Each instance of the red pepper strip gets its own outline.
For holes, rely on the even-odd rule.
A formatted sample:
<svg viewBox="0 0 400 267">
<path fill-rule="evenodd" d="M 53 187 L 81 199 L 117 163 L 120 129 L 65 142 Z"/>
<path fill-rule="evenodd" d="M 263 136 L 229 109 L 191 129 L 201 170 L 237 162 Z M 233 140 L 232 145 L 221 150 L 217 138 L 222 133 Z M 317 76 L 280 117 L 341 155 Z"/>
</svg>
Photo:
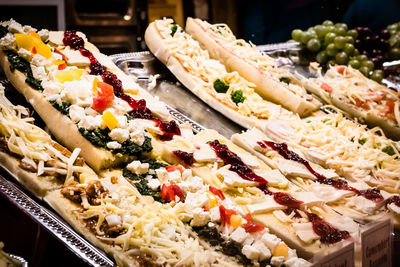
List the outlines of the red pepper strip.
<svg viewBox="0 0 400 267">
<path fill-rule="evenodd" d="M 98 90 L 98 95 L 106 97 L 109 102 L 111 102 L 114 98 L 114 91 L 113 86 L 110 85 L 106 83 L 102 82 L 97 82 L 97 84 L 96 86 L 101 90 Z"/>
<path fill-rule="evenodd" d="M 176 196 L 180 197 L 179 198 L 179 201 L 184 202 L 185 198 L 181 189 L 178 185 L 167 185 L 163 184 L 161 190 L 161 197 L 164 201 L 169 202 L 176 201 Z"/>
<path fill-rule="evenodd" d="M 222 201 L 223 199 L 224 201 L 225 197 L 222 191 L 214 187 L 210 186 L 209 185 L 209 189 L 214 195 L 218 196 Z"/>
<path fill-rule="evenodd" d="M 333 89 L 331 86 L 326 83 L 323 82 L 321 85 L 321 89 L 322 89 L 330 93 L 332 93 Z"/>
<path fill-rule="evenodd" d="M 247 233 L 251 233 L 261 231 L 265 229 L 265 226 L 255 222 L 251 222 L 251 215 L 249 212 L 245 217 L 247 223 L 242 226 L 245 230 Z"/>
<path fill-rule="evenodd" d="M 182 174 L 184 170 L 182 166 L 178 165 L 170 165 L 165 167 L 167 172 L 172 172 L 176 170 L 179 170 L 181 174 Z"/>
<path fill-rule="evenodd" d="M 54 49 L 54 52 L 60 54 L 65 62 L 66 62 L 70 59 L 63 54 L 63 53 L 56 49 Z"/>
<path fill-rule="evenodd" d="M 64 63 L 59 65 L 58 66 L 58 70 L 62 70 L 66 68 L 68 66 Z"/>
<path fill-rule="evenodd" d="M 31 51 L 32 54 L 37 54 L 37 50 L 35 46 L 34 46 Z"/>
<path fill-rule="evenodd" d="M 237 212 L 231 209 L 227 209 L 222 205 L 219 206 L 219 207 L 221 222 L 223 226 L 227 224 L 230 224 L 230 220 L 231 216 L 237 214 Z"/>
</svg>

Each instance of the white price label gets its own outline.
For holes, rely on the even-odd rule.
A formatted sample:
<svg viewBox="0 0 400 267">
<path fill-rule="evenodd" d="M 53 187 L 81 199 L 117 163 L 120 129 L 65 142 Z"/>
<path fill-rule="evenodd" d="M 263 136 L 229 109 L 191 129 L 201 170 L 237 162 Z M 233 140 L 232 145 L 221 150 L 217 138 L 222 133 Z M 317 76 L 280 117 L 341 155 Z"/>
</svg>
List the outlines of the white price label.
<svg viewBox="0 0 400 267">
<path fill-rule="evenodd" d="M 317 262 L 313 263 L 312 267 L 353 267 L 354 265 L 354 243 L 349 243 L 343 247 L 327 255 L 322 258 Z"/>
<path fill-rule="evenodd" d="M 382 221 L 375 224 L 361 233 L 362 259 L 362 267 L 368 267 L 391 266 L 392 254 L 392 241 L 391 237 L 392 229 L 391 221 L 389 218 L 388 220 Z"/>
</svg>

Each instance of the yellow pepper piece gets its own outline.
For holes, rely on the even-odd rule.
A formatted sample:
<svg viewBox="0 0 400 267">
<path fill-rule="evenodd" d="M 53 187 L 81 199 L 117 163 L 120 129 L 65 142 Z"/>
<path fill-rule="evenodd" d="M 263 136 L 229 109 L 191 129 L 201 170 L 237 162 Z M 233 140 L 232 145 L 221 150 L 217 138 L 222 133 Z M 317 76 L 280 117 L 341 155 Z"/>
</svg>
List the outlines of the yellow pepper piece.
<svg viewBox="0 0 400 267">
<path fill-rule="evenodd" d="M 29 51 L 32 51 L 32 48 L 35 47 L 38 54 L 46 58 L 47 59 L 51 58 L 52 54 L 50 47 L 43 43 L 41 39 L 36 37 L 36 34 L 35 36 L 27 35 L 28 34 L 15 33 L 14 36 L 15 37 L 18 49 L 23 48 Z"/>
<path fill-rule="evenodd" d="M 56 78 L 62 83 L 66 82 L 67 81 L 80 80 L 82 75 L 83 71 L 82 69 L 71 69 L 67 70 L 55 75 L 55 79 Z"/>
<path fill-rule="evenodd" d="M 55 65 L 60 65 L 65 63 L 65 61 L 63 60 L 54 60 L 52 63 Z"/>
<path fill-rule="evenodd" d="M 288 256 L 288 248 L 286 244 L 282 243 L 280 243 L 275 246 L 272 253 L 274 257 L 276 257 L 283 256 L 286 260 Z"/>
<path fill-rule="evenodd" d="M 207 190 L 206 191 L 205 190 L 206 194 L 206 195 L 209 200 L 209 207 L 210 209 L 215 207 L 217 205 L 218 201 L 218 199 L 211 191 Z"/>
<path fill-rule="evenodd" d="M 41 40 L 41 38 L 39 34 L 33 31 L 30 31 L 30 34 L 31 36 Z"/>
<path fill-rule="evenodd" d="M 92 90 L 94 95 L 97 96 L 98 94 L 97 89 L 97 85 L 99 81 L 96 77 L 93 81 L 93 85 Z"/>
<path fill-rule="evenodd" d="M 241 226 L 242 222 L 242 217 L 239 215 L 235 215 L 235 214 L 231 216 L 230 219 L 230 223 L 232 226 L 237 227 Z"/>
<path fill-rule="evenodd" d="M 110 111 L 106 111 L 102 116 L 102 119 L 106 126 L 111 130 L 112 130 L 118 126 L 118 121 L 115 117 Z"/>
</svg>

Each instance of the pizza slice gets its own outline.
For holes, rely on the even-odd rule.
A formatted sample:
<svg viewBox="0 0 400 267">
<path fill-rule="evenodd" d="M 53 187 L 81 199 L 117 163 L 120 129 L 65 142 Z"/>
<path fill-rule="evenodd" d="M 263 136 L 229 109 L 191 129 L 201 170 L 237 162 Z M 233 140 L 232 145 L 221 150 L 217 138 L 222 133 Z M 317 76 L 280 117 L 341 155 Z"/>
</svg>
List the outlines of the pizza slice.
<svg viewBox="0 0 400 267">
<path fill-rule="evenodd" d="M 145 39 L 149 48 L 156 57 L 169 68 L 182 84 L 206 103 L 233 121 L 246 128 L 264 124 L 267 119 L 279 115 L 292 114 L 280 106 L 264 100 L 255 91 L 256 85 L 247 81 L 236 72 L 228 72 L 223 64 L 217 60 L 211 59 L 208 52 L 200 47 L 200 44 L 196 41 L 179 26 L 170 19 L 157 20 L 149 24 L 145 34 Z"/>
<path fill-rule="evenodd" d="M 187 18 L 186 31 L 205 48 L 207 49 L 211 57 L 221 61 L 229 70 L 237 72 L 247 80 L 255 85 L 255 91 L 263 97 L 276 103 L 302 116 L 306 116 L 320 107 L 320 102 L 307 93 L 303 85 L 289 70 L 275 66 L 274 59 L 259 50 L 251 43 L 236 38 L 228 26 L 224 24 L 218 24 L 212 25 L 205 21 L 199 19 Z"/>
<path fill-rule="evenodd" d="M 163 158 L 170 163 L 181 164 L 192 170 L 193 174 L 202 178 L 205 183 L 222 191 L 228 200 L 240 207 L 239 212 L 243 214 L 250 213 L 256 222 L 264 225 L 291 247 L 296 249 L 301 257 L 310 258 L 329 245 L 357 236 L 358 226 L 353 220 L 345 216 L 341 216 L 325 205 L 325 201 L 310 192 L 305 192 L 291 183 L 276 169 L 269 168 L 266 164 L 212 130 L 205 130 L 194 136 L 190 142 L 183 140 L 175 140 L 164 146 Z M 315 230 L 322 225 L 326 226 L 327 232 Z"/>
<path fill-rule="evenodd" d="M 252 153 L 261 159 L 270 166 L 278 169 L 295 184 L 309 192 L 313 192 L 318 197 L 324 200 L 327 204 L 340 213 L 350 217 L 360 222 L 365 223 L 386 218 L 391 216 L 397 228 L 400 222 L 400 208 L 399 195 L 389 193 L 367 184 L 363 181 L 348 181 L 338 176 L 334 170 L 330 169 L 325 169 L 318 165 L 305 159 L 301 152 L 295 152 L 285 143 L 278 143 L 273 141 L 257 129 L 252 129 L 240 134 L 235 134 L 230 138 L 234 143 Z"/>
<path fill-rule="evenodd" d="M 398 93 L 366 77 L 359 71 L 349 66 L 331 66 L 323 76 L 320 69 L 316 68 L 319 78 L 303 79 L 303 84 L 309 91 L 318 96 L 327 103 L 335 106 L 347 113 L 366 123 L 371 127 L 378 126 L 382 128 L 386 135 L 398 141 L 400 134 L 400 99 Z"/>
</svg>

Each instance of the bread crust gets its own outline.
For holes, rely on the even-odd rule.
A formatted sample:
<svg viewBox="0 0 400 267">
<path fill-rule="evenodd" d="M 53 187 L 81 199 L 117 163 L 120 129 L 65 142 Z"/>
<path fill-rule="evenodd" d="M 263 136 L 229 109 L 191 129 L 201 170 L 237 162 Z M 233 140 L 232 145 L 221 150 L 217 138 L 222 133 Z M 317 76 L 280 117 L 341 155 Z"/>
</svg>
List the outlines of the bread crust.
<svg viewBox="0 0 400 267">
<path fill-rule="evenodd" d="M 264 98 L 279 104 L 292 111 L 297 113 L 301 116 L 305 116 L 309 114 L 320 107 L 320 103 L 316 100 L 308 101 L 301 97 L 292 93 L 284 87 L 281 83 L 274 80 L 268 72 L 260 70 L 245 60 L 239 57 L 232 52 L 228 50 L 219 43 L 210 37 L 209 35 L 196 19 L 188 18 L 185 27 L 186 31 L 194 37 L 203 47 L 209 51 L 210 56 L 219 60 L 231 71 L 236 71 L 246 79 L 256 85 L 255 91 Z"/>
</svg>

